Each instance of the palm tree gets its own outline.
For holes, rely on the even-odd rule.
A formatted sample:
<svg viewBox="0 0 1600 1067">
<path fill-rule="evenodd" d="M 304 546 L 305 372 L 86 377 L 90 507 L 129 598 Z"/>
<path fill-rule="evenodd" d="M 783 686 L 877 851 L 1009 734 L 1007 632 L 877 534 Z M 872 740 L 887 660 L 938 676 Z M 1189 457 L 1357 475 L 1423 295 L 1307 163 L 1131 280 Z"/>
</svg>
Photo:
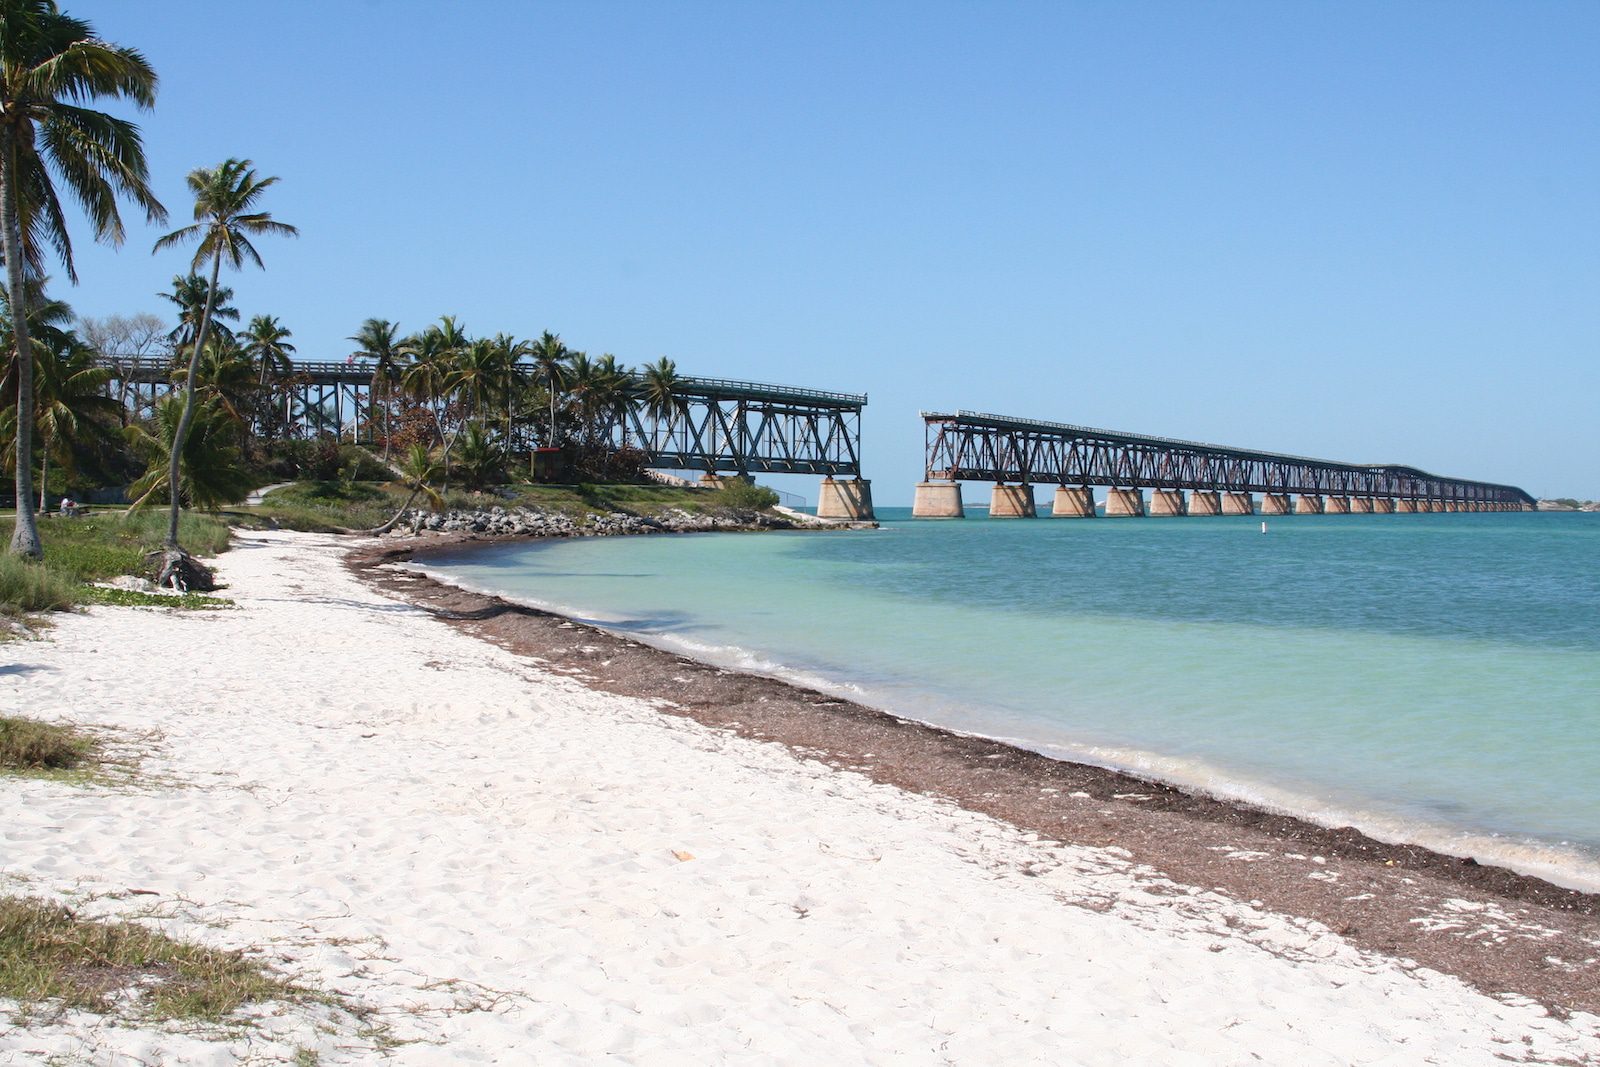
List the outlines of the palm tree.
<svg viewBox="0 0 1600 1067">
<path fill-rule="evenodd" d="M 130 512 L 158 499 L 170 489 L 171 452 L 186 418 L 190 424 L 182 438 L 183 460 L 179 492 L 194 508 L 211 509 L 240 499 L 248 493 L 253 483 L 243 466 L 232 419 L 215 396 L 195 402 L 192 395 L 169 394 L 156 404 L 153 433 L 136 424 L 126 428 L 130 445 L 148 462 L 145 474 L 131 485 L 128 492 L 134 499 Z"/>
<path fill-rule="evenodd" d="M 66 332 L 53 350 L 41 352 L 36 375 L 36 426 L 40 441 L 41 464 L 39 510 L 46 512 L 49 463 L 52 456 L 70 476 L 75 464 L 75 446 L 90 441 L 107 442 L 115 435 L 120 403 L 106 392 L 111 372 L 96 365 L 94 349 L 71 332 Z"/>
<path fill-rule="evenodd" d="M 143 110 L 153 106 L 157 76 L 139 51 L 98 40 L 87 22 L 62 14 L 52 0 L 0 0 L 0 255 L 4 258 L 8 290 L 26 304 L 25 277 L 43 278 L 47 246 L 62 261 L 69 278 L 76 283 L 71 241 L 52 176 L 59 176 L 87 214 L 95 239 L 117 246 L 126 235 L 116 201 L 123 196 L 144 210 L 148 222 L 162 222 L 166 213 L 149 188 L 148 171 L 139 131 L 135 123 L 80 106 L 99 97 L 126 98 Z M 14 316 L 17 390 L 16 522 L 9 551 L 35 559 L 43 554 L 32 504 L 33 355 L 25 306 Z"/>
<path fill-rule="evenodd" d="M 656 363 L 645 365 L 642 370 L 641 381 L 641 396 L 646 412 L 659 424 L 665 422 L 667 443 L 671 444 L 677 418 L 684 410 L 684 400 L 678 393 L 680 379 L 674 362 L 663 355 Z M 652 445 L 659 448 L 659 435 Z"/>
<path fill-rule="evenodd" d="M 508 453 L 512 448 L 515 410 L 526 388 L 521 361 L 530 350 L 529 342 L 518 340 L 511 335 L 501 332 L 492 340 L 496 351 L 496 376 L 492 387 L 503 405 L 505 419 L 504 434 L 504 445 Z"/>
<path fill-rule="evenodd" d="M 209 342 L 201 354 L 195 380 L 195 388 L 200 399 L 215 399 L 222 409 L 236 424 L 241 436 L 247 439 L 253 412 L 253 401 L 259 392 L 256 365 L 239 345 L 216 338 Z"/>
<path fill-rule="evenodd" d="M 293 374 L 292 354 L 296 351 L 296 346 L 287 342 L 293 332 L 282 326 L 276 316 L 258 315 L 252 318 L 247 328 L 240 336 L 243 353 L 259 367 L 259 382 L 264 388 L 273 379 Z"/>
<path fill-rule="evenodd" d="M 155 244 L 154 252 L 193 240 L 199 242 L 191 267 L 197 271 L 208 258 L 212 261 L 207 300 L 198 324 L 186 382 L 184 412 L 175 430 L 174 445 L 170 451 L 169 489 L 171 506 L 167 548 L 179 552 L 180 462 L 185 452 L 184 444 L 194 406 L 194 386 L 199 354 L 204 345 L 218 291 L 220 269 L 225 258 L 234 269 L 241 269 L 247 259 L 264 268 L 259 254 L 248 239 L 252 235 L 298 236 L 296 227 L 273 220 L 270 213 L 254 210 L 264 191 L 277 182 L 277 177 L 258 178 L 250 160 L 229 159 L 213 168 L 197 168 L 188 175 L 188 185 L 195 198 L 194 223 L 166 235 Z"/>
<path fill-rule="evenodd" d="M 374 400 L 383 398 L 384 426 L 383 462 L 389 463 L 392 429 L 392 413 L 389 406 L 389 401 L 399 377 L 403 352 L 401 342 L 397 340 L 398 326 L 384 319 L 368 318 L 356 334 L 348 338 L 359 346 L 351 357 L 373 360 L 373 371 L 371 383 L 371 394 Z"/>
<path fill-rule="evenodd" d="M 205 278 L 194 273 L 173 276 L 171 291 L 155 294 L 176 306 L 179 323 L 166 335 L 173 347 L 175 357 L 183 357 L 195 342 L 200 320 L 204 313 L 210 291 Z M 222 286 L 217 289 L 209 319 L 210 324 L 208 332 L 231 343 L 235 335 L 224 320 L 237 322 L 241 316 L 238 310 L 229 303 L 235 295 L 231 287 Z"/>
<path fill-rule="evenodd" d="M 568 385 L 570 353 L 559 336 L 545 330 L 539 340 L 531 345 L 530 354 L 533 362 L 534 378 L 542 383 L 549 397 L 550 411 L 545 442 L 546 447 L 557 447 L 557 407 L 559 395 Z"/>
<path fill-rule="evenodd" d="M 420 443 L 412 443 L 400 465 L 410 492 L 406 500 L 388 521 L 369 532 L 374 535 L 382 535 L 392 529 L 410 508 L 413 502 L 419 494 L 424 494 L 432 508 L 437 509 L 444 507 L 444 501 L 440 493 L 432 488 L 430 483 L 440 476 L 441 468 L 435 461 L 430 450 Z"/>
<path fill-rule="evenodd" d="M 293 354 L 297 347 L 288 341 L 293 332 L 283 326 L 275 316 L 257 315 L 252 318 L 246 330 L 238 336 L 242 344 L 241 352 L 251 362 L 257 378 L 257 386 L 251 407 L 252 418 L 262 438 L 269 440 L 274 437 L 279 420 L 274 417 L 275 383 L 294 374 Z"/>
</svg>

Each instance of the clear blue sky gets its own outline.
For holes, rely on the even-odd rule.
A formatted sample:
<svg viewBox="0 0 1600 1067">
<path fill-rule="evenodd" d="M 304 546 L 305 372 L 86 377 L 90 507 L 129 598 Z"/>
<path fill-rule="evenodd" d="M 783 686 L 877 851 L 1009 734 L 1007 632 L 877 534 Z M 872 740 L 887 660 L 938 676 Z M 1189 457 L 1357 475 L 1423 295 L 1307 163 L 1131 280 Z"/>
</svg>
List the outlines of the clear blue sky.
<svg viewBox="0 0 1600 1067">
<path fill-rule="evenodd" d="M 965 4 L 261 2 L 65 0 L 108 39 L 144 49 L 163 79 L 156 109 L 141 118 L 157 188 L 177 222 L 187 221 L 186 171 L 238 155 L 283 178 L 268 205 L 303 236 L 262 245 L 269 269 L 231 277 L 242 312 L 280 315 L 306 357 L 339 358 L 366 316 L 396 319 L 407 331 L 453 312 L 475 333 L 559 331 L 570 345 L 637 363 L 668 355 L 686 372 L 867 392 L 866 458 L 879 504 L 906 503 L 922 468 L 920 411 L 963 407 L 1363 462 L 1402 461 L 1445 474 L 1517 483 L 1538 495 L 1600 496 L 1600 10 L 1594 2 Z M 119 254 L 80 244 L 81 287 L 61 293 L 83 314 L 166 310 L 157 297 L 184 259 L 148 251 L 158 232 L 136 224 Z M 815 500 L 814 484 L 778 482 Z"/>
</svg>

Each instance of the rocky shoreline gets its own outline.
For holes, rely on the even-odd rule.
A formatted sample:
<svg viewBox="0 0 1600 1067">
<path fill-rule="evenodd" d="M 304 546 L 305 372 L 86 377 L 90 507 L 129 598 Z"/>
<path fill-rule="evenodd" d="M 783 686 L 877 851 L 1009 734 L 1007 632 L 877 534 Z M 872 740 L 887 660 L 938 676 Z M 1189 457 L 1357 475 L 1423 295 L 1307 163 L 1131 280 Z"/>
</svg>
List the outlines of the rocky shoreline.
<svg viewBox="0 0 1600 1067">
<path fill-rule="evenodd" d="M 577 520 L 568 514 L 532 508 L 495 506 L 487 508 L 433 512 L 415 508 L 388 536 L 409 537 L 427 532 L 476 534 L 512 538 L 644 535 L 660 533 L 720 532 L 834 528 L 840 525 L 802 515 L 785 516 L 751 509 L 696 513 L 673 507 L 654 515 L 643 516 L 619 511 L 590 513 Z"/>
</svg>

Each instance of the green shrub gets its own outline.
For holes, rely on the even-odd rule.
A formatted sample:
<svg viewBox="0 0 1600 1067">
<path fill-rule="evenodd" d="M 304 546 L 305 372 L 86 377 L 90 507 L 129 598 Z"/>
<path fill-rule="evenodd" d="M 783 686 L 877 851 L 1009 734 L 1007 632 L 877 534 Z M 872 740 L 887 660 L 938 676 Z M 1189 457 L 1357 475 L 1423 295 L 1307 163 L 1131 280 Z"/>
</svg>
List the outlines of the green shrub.
<svg viewBox="0 0 1600 1067">
<path fill-rule="evenodd" d="M 718 505 L 732 510 L 764 510 L 776 506 L 780 498 L 775 490 L 749 482 L 736 479 L 727 482 L 715 492 L 715 500 Z"/>
<path fill-rule="evenodd" d="M 64 574 L 49 564 L 29 560 L 9 554 L 0 555 L 0 615 L 19 616 L 28 613 L 67 609 L 74 603 L 77 585 L 69 575 Z"/>
</svg>

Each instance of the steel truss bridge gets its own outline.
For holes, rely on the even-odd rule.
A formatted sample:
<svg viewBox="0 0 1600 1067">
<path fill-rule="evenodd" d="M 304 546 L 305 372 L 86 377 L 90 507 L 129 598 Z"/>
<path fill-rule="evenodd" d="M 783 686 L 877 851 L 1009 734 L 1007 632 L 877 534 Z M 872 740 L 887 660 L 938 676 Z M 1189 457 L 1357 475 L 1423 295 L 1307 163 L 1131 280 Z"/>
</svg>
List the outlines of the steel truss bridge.
<svg viewBox="0 0 1600 1067">
<path fill-rule="evenodd" d="M 861 415 L 867 396 L 711 378 L 684 377 L 677 379 L 675 411 L 658 418 L 639 403 L 619 406 L 602 417 L 598 436 L 616 449 L 627 448 L 643 452 L 648 466 L 717 474 L 795 473 L 860 479 Z M 374 418 L 371 364 L 340 362 L 296 362 L 291 373 L 273 383 L 283 396 L 285 429 L 301 436 L 328 434 L 355 441 L 371 441 L 380 421 Z M 112 374 L 110 389 L 136 415 L 146 415 L 160 397 L 173 391 L 183 376 L 168 358 L 107 355 L 99 363 Z M 642 384 L 640 376 L 630 374 L 634 386 Z"/>
<path fill-rule="evenodd" d="M 1066 487 L 1092 486 L 1215 493 L 1299 494 L 1305 497 L 1428 503 L 1428 510 L 1531 510 L 1535 499 L 1518 487 L 1438 476 L 1403 465 L 1359 465 L 1106 430 L 1070 424 L 1027 420 L 961 410 L 951 414 L 924 412 L 927 480 L 931 482 L 985 481 L 1022 484 L 1051 483 Z"/>
</svg>

